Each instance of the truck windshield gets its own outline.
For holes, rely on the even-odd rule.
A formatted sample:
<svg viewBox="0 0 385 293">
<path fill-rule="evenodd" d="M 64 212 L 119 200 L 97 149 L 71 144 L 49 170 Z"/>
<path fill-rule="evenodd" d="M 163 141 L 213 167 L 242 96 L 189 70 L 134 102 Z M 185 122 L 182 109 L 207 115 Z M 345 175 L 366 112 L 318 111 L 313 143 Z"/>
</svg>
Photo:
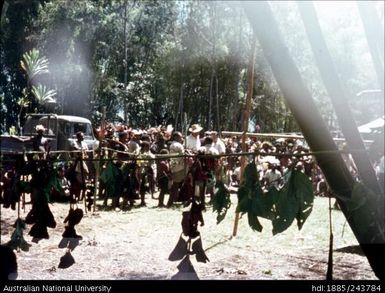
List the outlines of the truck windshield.
<svg viewBox="0 0 385 293">
<path fill-rule="evenodd" d="M 80 131 L 84 133 L 84 138 L 92 139 L 93 137 L 92 128 L 91 130 L 91 125 L 87 123 L 83 123 L 75 122 L 77 123 L 73 123 L 74 135 L 76 135 L 76 133 Z"/>
<path fill-rule="evenodd" d="M 84 138 L 87 139 L 94 139 L 93 135 L 92 128 L 90 123 L 82 122 L 72 122 L 65 120 L 59 120 L 59 135 L 63 135 L 67 138 L 76 138 L 76 133 L 80 131 L 84 133 Z"/>
<path fill-rule="evenodd" d="M 26 121 L 24 125 L 23 134 L 26 135 L 35 135 L 36 133 L 35 127 L 40 124 L 44 126 L 45 130 L 44 135 L 55 135 L 55 128 L 56 130 L 55 124 L 56 120 L 54 116 L 51 116 L 47 117 L 47 116 L 43 117 L 36 115 L 37 116 L 33 115 L 32 116 L 28 116 Z"/>
</svg>

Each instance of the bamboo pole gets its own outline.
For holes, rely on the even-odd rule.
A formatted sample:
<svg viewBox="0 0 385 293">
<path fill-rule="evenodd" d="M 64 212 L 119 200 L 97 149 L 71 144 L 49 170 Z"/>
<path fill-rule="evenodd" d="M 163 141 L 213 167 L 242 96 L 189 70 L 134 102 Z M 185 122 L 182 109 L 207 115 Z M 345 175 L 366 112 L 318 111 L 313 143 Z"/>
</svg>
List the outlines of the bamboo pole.
<svg viewBox="0 0 385 293">
<path fill-rule="evenodd" d="M 243 113 L 243 121 L 242 126 L 243 130 L 242 137 L 242 152 L 246 152 L 246 140 L 250 115 L 251 101 L 253 95 L 254 79 L 254 68 L 256 52 L 256 41 L 257 39 L 255 34 L 253 34 L 253 38 L 251 46 L 251 51 L 248 69 L 248 87 L 247 92 L 246 101 Z M 239 212 L 236 211 L 232 237 L 233 236 L 234 238 L 237 234 L 238 225 L 239 221 Z M 246 161 L 246 156 L 241 156 L 240 177 L 243 181 L 243 173 Z"/>
</svg>

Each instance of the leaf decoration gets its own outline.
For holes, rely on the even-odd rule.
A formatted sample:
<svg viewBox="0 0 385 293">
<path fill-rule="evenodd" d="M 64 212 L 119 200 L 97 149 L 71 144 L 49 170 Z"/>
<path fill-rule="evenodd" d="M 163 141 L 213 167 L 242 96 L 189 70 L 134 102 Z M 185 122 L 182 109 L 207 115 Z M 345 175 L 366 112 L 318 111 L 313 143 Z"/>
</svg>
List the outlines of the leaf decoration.
<svg viewBox="0 0 385 293">
<path fill-rule="evenodd" d="M 244 184 L 245 186 L 253 188 L 257 183 L 258 175 L 256 166 L 255 162 L 252 162 L 247 165 L 246 166 L 244 172 Z"/>
<path fill-rule="evenodd" d="M 273 225 L 273 235 L 285 231 L 293 222 L 296 218 L 299 231 L 312 211 L 314 196 L 310 179 L 303 173 L 297 170 L 292 170 L 285 174 L 287 180 L 285 185 L 279 192 L 274 186 L 269 189 L 268 192 L 264 193 L 258 180 L 256 166 L 253 161 L 246 166 L 244 174 L 244 180 L 238 190 L 238 203 L 236 211 L 242 214 L 247 213 L 249 226 L 254 230 L 262 232 L 262 226 L 259 221 L 258 217 L 262 217 L 271 220 Z"/>
<path fill-rule="evenodd" d="M 236 212 L 241 213 L 247 213 L 249 205 L 251 204 L 251 201 L 249 197 L 249 190 L 243 185 L 239 187 L 237 195 L 238 199 L 238 204 L 236 210 Z"/>
<path fill-rule="evenodd" d="M 19 248 L 24 251 L 29 251 L 30 244 L 25 241 L 23 234 L 23 230 L 27 229 L 26 228 L 26 225 L 24 221 L 19 218 L 18 218 L 14 224 L 15 230 L 12 235 L 10 240 L 7 244 L 8 247 L 15 250 Z"/>
<path fill-rule="evenodd" d="M 49 166 L 45 166 L 33 174 L 31 182 L 31 185 L 36 188 L 34 195 L 35 199 L 32 205 L 32 209 L 30 211 L 27 215 L 25 221 L 28 224 L 34 224 L 31 228 L 29 234 L 35 238 L 39 239 L 44 238 L 48 239 L 49 237 L 47 230 L 47 227 L 54 228 L 56 227 L 56 222 L 52 213 L 48 206 L 50 192 L 53 187 L 60 191 L 61 187 L 57 177 L 55 169 L 51 169 Z"/>
<path fill-rule="evenodd" d="M 252 194 L 254 190 L 255 190 L 258 183 L 257 169 L 256 168 L 255 162 L 252 162 L 247 165 L 246 166 L 244 170 L 244 179 L 239 187 L 237 197 L 238 195 L 238 203 L 236 211 L 240 213 L 247 213 L 249 210 L 252 203 Z"/>
<path fill-rule="evenodd" d="M 263 227 L 260 223 L 258 219 L 257 215 L 252 212 L 248 212 L 248 221 L 249 225 L 252 229 L 252 230 L 260 232 L 262 231 Z"/>
<path fill-rule="evenodd" d="M 296 216 L 298 228 L 301 229 L 304 223 L 310 214 L 313 207 L 314 195 L 313 191 L 312 184 L 308 176 L 303 173 L 298 171 L 293 171 L 295 172 L 293 177 L 294 185 L 299 206 L 298 212 Z"/>
<path fill-rule="evenodd" d="M 20 194 L 23 193 L 31 193 L 32 190 L 31 189 L 30 183 L 26 181 L 21 180 L 17 182 L 16 192 Z"/>
<path fill-rule="evenodd" d="M 118 178 L 119 171 L 116 165 L 111 162 L 108 162 L 106 169 L 102 171 L 100 178 L 105 184 L 106 186 L 106 193 L 108 197 L 112 197 L 115 195 L 117 182 L 116 184 L 116 178 Z"/>
<path fill-rule="evenodd" d="M 48 180 L 45 186 L 44 187 L 43 191 L 48 202 L 50 202 L 50 196 L 52 189 L 54 189 L 60 193 L 64 192 L 59 180 L 56 170 L 52 171 L 48 178 Z"/>
<path fill-rule="evenodd" d="M 273 204 L 269 205 L 267 200 L 266 200 L 261 187 L 258 180 L 257 171 L 255 163 L 251 162 L 245 167 L 244 176 L 244 180 L 241 185 L 238 191 L 238 201 L 237 212 L 242 213 L 242 214 L 247 213 L 249 226 L 254 230 L 261 232 L 263 228 L 258 219 L 258 216 L 265 217 L 271 217 L 270 213 Z"/>
<path fill-rule="evenodd" d="M 293 170 L 288 173 L 288 181 L 279 193 L 279 198 L 275 205 L 275 216 L 272 222 L 273 224 L 273 235 L 285 231 L 292 223 L 297 218 L 297 222 L 298 228 L 301 229 L 305 221 L 312 211 L 314 196 L 311 183 L 308 177 L 300 171 Z"/>
<path fill-rule="evenodd" d="M 271 220 L 273 220 L 275 216 L 274 205 L 278 200 L 279 198 L 279 191 L 275 188 L 277 187 L 271 186 L 267 193 L 265 193 L 261 192 L 259 196 L 257 198 L 259 208 L 258 215 L 258 216 Z"/>
<path fill-rule="evenodd" d="M 225 218 L 227 211 L 230 207 L 231 206 L 230 193 L 222 181 L 217 181 L 215 186 L 217 189 L 217 191 L 214 196 L 213 201 L 213 212 L 217 212 L 217 224 L 218 224 Z"/>
</svg>

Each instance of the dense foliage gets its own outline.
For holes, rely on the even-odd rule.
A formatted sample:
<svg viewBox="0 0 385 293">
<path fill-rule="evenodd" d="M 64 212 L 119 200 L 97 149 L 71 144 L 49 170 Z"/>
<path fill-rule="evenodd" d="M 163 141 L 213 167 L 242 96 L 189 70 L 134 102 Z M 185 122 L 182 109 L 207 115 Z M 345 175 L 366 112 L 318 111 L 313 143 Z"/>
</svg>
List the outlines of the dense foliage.
<svg viewBox="0 0 385 293">
<path fill-rule="evenodd" d="M 93 119 L 96 124 L 100 121 L 102 109 L 106 107 L 107 119 L 127 122 L 136 127 L 145 127 L 169 123 L 184 131 L 189 123 L 200 123 L 207 128 L 223 130 L 240 130 L 243 106 L 247 89 L 246 70 L 251 49 L 252 31 L 243 10 L 234 1 L 186 1 L 84 0 L 80 1 L 58 0 L 34 0 L 12 1 L 5 1 L 1 17 L 0 84 L 2 133 L 15 125 L 21 105 L 16 102 L 23 96 L 22 90 L 27 86 L 27 79 L 19 65 L 23 54 L 33 48 L 37 48 L 49 61 L 49 73 L 35 80 L 56 91 L 59 113 L 85 116 Z M 343 76 L 350 96 L 354 97 L 359 91 L 376 88 L 375 78 L 357 12 L 353 16 L 345 14 L 340 23 L 323 23 L 320 17 L 330 49 Z M 271 5 L 277 17 L 289 49 L 330 127 L 336 127 L 333 112 L 325 90 L 322 85 L 295 3 L 273 1 Z M 251 120 L 262 127 L 263 132 L 295 131 L 299 130 L 284 101 L 261 51 L 258 46 L 257 52 Z M 375 110 L 362 114 L 360 101 L 354 98 L 350 102 L 359 124 L 379 115 Z M 35 111 L 36 105 L 30 104 L 24 112 Z"/>
</svg>

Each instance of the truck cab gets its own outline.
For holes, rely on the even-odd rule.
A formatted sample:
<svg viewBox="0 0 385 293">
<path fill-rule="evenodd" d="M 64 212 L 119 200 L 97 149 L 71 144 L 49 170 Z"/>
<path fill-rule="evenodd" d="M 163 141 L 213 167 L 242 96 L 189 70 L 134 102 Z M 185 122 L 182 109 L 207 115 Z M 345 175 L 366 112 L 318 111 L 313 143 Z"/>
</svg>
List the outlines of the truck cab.
<svg viewBox="0 0 385 293">
<path fill-rule="evenodd" d="M 66 115 L 46 114 L 27 114 L 26 120 L 23 128 L 21 137 L 27 138 L 36 135 L 36 126 L 42 124 L 45 128 L 44 136 L 48 139 L 51 151 L 64 151 L 71 150 L 71 147 L 76 139 L 76 133 L 80 131 L 84 132 L 84 140 L 87 144 L 90 150 L 97 148 L 98 142 L 93 135 L 92 126 L 90 120 L 82 117 Z M 2 152 L 12 151 L 13 152 L 20 152 L 24 149 L 28 150 L 32 150 L 32 142 L 21 143 L 10 136 L 2 136 Z"/>
<path fill-rule="evenodd" d="M 84 132 L 84 140 L 87 144 L 90 151 L 96 147 L 97 141 L 94 137 L 90 120 L 82 117 L 66 115 L 46 114 L 29 114 L 27 118 L 23 131 L 23 135 L 31 136 L 35 134 L 35 129 L 36 125 L 41 124 L 46 128 L 44 135 L 50 142 L 51 150 L 70 150 L 71 146 L 76 140 L 76 133 L 80 131 Z"/>
</svg>

